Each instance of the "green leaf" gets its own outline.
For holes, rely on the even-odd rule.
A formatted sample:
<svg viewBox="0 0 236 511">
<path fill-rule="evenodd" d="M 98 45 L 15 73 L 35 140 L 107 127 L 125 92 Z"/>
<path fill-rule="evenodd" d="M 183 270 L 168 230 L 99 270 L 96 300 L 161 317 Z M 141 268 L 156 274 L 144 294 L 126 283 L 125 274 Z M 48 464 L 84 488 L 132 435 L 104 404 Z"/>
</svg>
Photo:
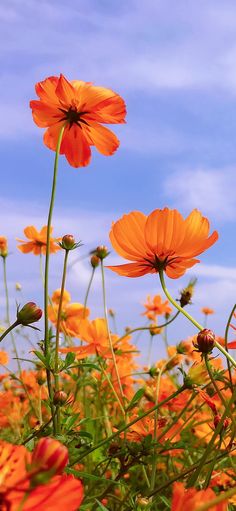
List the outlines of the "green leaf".
<svg viewBox="0 0 236 511">
<path fill-rule="evenodd" d="M 70 366 L 75 360 L 76 354 L 72 352 L 68 352 L 65 359 L 64 364 L 64 368 L 66 368 Z"/>
<path fill-rule="evenodd" d="M 50 369 L 50 365 L 49 367 L 48 362 L 43 354 L 39 351 L 35 350 L 34 353 L 44 365 L 47 369 Z"/>
<path fill-rule="evenodd" d="M 129 404 L 126 408 L 126 411 L 129 411 L 133 409 L 142 398 L 145 392 L 145 390 L 144 388 L 140 388 L 135 394 Z"/>
</svg>

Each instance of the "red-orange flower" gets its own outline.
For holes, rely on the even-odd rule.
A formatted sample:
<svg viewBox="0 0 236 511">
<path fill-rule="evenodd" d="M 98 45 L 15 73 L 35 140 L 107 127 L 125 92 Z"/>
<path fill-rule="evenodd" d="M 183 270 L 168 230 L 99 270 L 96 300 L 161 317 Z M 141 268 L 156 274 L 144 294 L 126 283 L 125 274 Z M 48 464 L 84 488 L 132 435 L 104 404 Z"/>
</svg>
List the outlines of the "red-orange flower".
<svg viewBox="0 0 236 511">
<path fill-rule="evenodd" d="M 5 257 L 7 256 L 8 252 L 8 245 L 7 238 L 4 236 L 0 236 L 0 256 Z"/>
<path fill-rule="evenodd" d="M 69 81 L 61 74 L 59 78 L 54 76 L 46 78 L 44 81 L 37 83 L 35 88 L 37 94 L 40 99 L 31 101 L 30 104 L 34 121 L 39 127 L 48 128 L 44 136 L 44 142 L 46 146 L 55 151 L 61 129 L 65 124 L 65 128 L 60 149 L 60 153 L 65 155 L 70 165 L 74 167 L 86 166 L 90 162 L 91 154 L 90 146 L 95 145 L 98 151 L 104 155 L 111 155 L 115 152 L 119 145 L 119 141 L 112 131 L 101 125 L 104 124 L 119 124 L 125 122 L 126 110 L 124 100 L 116 93 L 111 90 L 102 87 L 94 86 L 89 82 L 78 81 L 78 80 Z"/>
<path fill-rule="evenodd" d="M 177 210 L 171 210 L 165 207 L 163 210 L 157 209 L 147 216 L 141 212 L 137 211 L 132 212 L 124 216 L 112 225 L 110 236 L 111 243 L 118 254 L 132 262 L 127 264 L 115 266 L 107 266 L 120 275 L 131 277 L 136 277 L 144 275 L 148 273 L 156 273 L 163 269 L 169 277 L 174 279 L 183 275 L 187 269 L 199 262 L 195 257 L 203 252 L 213 244 L 218 238 L 218 234 L 215 230 L 208 238 L 209 232 L 209 221 L 198 210 L 194 209 L 185 220 Z"/>
<path fill-rule="evenodd" d="M 190 488 L 185 490 L 183 483 L 174 483 L 173 488 L 173 494 L 171 511 L 182 511 L 183 509 L 186 511 L 196 511 L 205 503 L 212 501 L 216 496 L 212 489 L 208 488 L 205 490 L 198 490 L 194 488 Z M 209 509 L 211 511 L 227 511 L 227 500 L 226 500 L 216 505 L 212 505 Z"/>
<path fill-rule="evenodd" d="M 47 236 L 47 226 L 43 226 L 39 232 L 34 226 L 29 226 L 24 229 L 25 236 L 31 241 L 22 240 L 17 238 L 17 241 L 19 241 L 23 244 L 17 247 L 20 251 L 24 253 L 28 253 L 33 252 L 34 255 L 46 254 Z M 61 249 L 57 243 L 62 239 L 60 238 L 54 238 L 50 237 L 50 253 L 54 253 Z M 53 229 L 51 226 L 50 234 L 52 234 Z"/>
</svg>

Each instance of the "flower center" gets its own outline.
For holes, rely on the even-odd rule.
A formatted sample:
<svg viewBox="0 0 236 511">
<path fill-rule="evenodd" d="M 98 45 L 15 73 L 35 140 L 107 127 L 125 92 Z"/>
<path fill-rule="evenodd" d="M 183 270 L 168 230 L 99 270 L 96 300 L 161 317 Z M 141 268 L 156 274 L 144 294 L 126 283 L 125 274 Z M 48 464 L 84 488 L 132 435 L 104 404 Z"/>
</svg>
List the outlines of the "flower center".
<svg viewBox="0 0 236 511">
<path fill-rule="evenodd" d="M 67 110 L 63 109 L 59 109 L 64 115 L 65 116 L 61 119 L 62 121 L 64 120 L 68 122 L 71 128 L 73 124 L 75 124 L 81 128 L 80 123 L 89 124 L 82 118 L 82 116 L 89 112 L 79 112 L 75 107 L 69 106 L 71 107 Z"/>
</svg>

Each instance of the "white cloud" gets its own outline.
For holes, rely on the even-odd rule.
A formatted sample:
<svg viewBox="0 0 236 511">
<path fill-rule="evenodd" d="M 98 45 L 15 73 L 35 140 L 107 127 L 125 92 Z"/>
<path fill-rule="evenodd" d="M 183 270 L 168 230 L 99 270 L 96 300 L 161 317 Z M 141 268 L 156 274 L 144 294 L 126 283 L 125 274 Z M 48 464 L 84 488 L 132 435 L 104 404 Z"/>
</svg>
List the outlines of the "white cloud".
<svg viewBox="0 0 236 511">
<path fill-rule="evenodd" d="M 163 191 L 166 198 L 171 199 L 175 206 L 183 211 L 188 211 L 196 207 L 206 214 L 223 221 L 231 220 L 235 220 L 236 216 L 236 196 L 235 192 L 236 184 L 236 174 L 235 169 L 230 168 L 214 169 L 197 168 L 197 169 L 186 170 L 186 169 L 175 172 L 166 179 L 163 186 Z"/>
</svg>

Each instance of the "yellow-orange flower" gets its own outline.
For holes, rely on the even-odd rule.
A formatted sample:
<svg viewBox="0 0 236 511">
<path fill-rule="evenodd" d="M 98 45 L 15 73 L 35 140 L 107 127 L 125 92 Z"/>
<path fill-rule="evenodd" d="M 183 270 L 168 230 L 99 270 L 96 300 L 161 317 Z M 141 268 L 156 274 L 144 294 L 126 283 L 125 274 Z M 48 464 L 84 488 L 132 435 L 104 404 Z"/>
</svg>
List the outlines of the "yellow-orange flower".
<svg viewBox="0 0 236 511">
<path fill-rule="evenodd" d="M 63 298 L 60 326 L 60 331 L 65 333 L 70 336 L 77 338 L 80 324 L 89 315 L 89 309 L 84 307 L 81 303 L 70 303 L 70 294 L 64 289 Z M 60 290 L 56 290 L 52 296 L 53 305 L 48 305 L 48 315 L 51 322 L 56 325 L 57 321 L 58 311 L 58 305 L 60 297 Z"/>
<path fill-rule="evenodd" d="M 207 307 L 203 307 L 201 310 L 203 314 L 208 315 L 215 313 L 214 312 L 214 310 L 210 308 Z"/>
<path fill-rule="evenodd" d="M 39 100 L 34 100 L 30 102 L 33 118 L 38 127 L 48 128 L 44 136 L 44 142 L 46 146 L 55 151 L 61 129 L 65 124 L 65 128 L 60 149 L 60 153 L 65 155 L 70 165 L 74 167 L 86 166 L 90 162 L 91 154 L 90 146 L 95 146 L 100 153 L 107 156 L 113 154 L 119 146 L 119 141 L 113 132 L 101 125 L 104 124 L 119 124 L 125 122 L 126 110 L 124 100 L 116 93 L 111 90 L 102 87 L 94 86 L 89 82 L 75 80 L 69 81 L 61 74 L 59 78 L 54 76 L 46 78 L 44 81 L 37 83 L 35 87 Z"/>
<path fill-rule="evenodd" d="M 155 321 L 157 315 L 161 315 L 170 314 L 172 310 L 172 309 L 169 305 L 169 304 L 168 300 L 162 302 L 162 299 L 160 295 L 155 295 L 152 300 L 150 295 L 148 295 L 147 300 L 144 306 L 147 310 L 141 315 L 145 315 L 148 319 Z"/>
<path fill-rule="evenodd" d="M 185 220 L 177 210 L 171 210 L 165 207 L 163 210 L 157 209 L 147 216 L 141 212 L 137 211 L 132 212 L 124 216 L 112 225 L 110 236 L 111 243 L 119 255 L 133 262 L 116 266 L 107 266 L 112 270 L 121 275 L 129 277 L 136 277 L 144 275 L 148 273 L 156 273 L 163 269 L 169 277 L 174 279 L 183 275 L 187 269 L 199 262 L 195 257 L 203 252 L 213 244 L 218 238 L 218 234 L 215 230 L 208 238 L 209 232 L 209 221 L 198 210 L 194 209 Z"/>
<path fill-rule="evenodd" d="M 39 232 L 34 226 L 29 226 L 24 229 L 25 236 L 31 241 L 22 240 L 17 238 L 17 241 L 21 241 L 22 245 L 17 245 L 19 250 L 24 253 L 28 253 L 33 252 L 34 255 L 46 254 L 47 236 L 47 226 L 43 226 Z M 54 238 L 50 237 L 50 253 L 54 253 L 61 249 L 57 243 L 62 239 L 60 238 Z M 51 226 L 50 234 L 52 234 L 53 229 Z"/>
</svg>

